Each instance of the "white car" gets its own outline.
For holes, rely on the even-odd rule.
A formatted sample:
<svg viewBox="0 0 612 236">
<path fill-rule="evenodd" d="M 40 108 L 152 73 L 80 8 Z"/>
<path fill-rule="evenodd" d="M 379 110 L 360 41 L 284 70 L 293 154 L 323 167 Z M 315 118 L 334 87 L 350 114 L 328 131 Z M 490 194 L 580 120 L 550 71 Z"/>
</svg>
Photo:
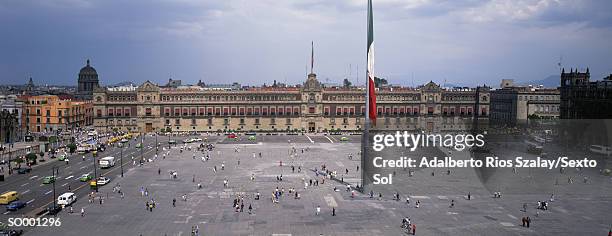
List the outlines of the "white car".
<svg viewBox="0 0 612 236">
<path fill-rule="evenodd" d="M 119 142 L 124 143 L 128 142 L 128 140 L 124 138 L 124 139 L 119 140 L 121 141 Z"/>
<path fill-rule="evenodd" d="M 105 185 L 110 182 L 110 178 L 106 177 L 102 177 L 104 176 L 100 177 L 99 177 L 97 181 L 97 185 Z"/>
</svg>

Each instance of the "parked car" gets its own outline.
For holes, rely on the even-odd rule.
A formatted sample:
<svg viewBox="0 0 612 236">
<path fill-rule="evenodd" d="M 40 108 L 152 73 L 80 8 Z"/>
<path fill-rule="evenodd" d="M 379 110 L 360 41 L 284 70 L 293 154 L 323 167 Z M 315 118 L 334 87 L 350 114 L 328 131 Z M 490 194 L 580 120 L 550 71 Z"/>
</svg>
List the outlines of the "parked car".
<svg viewBox="0 0 612 236">
<path fill-rule="evenodd" d="M 26 202 L 21 201 L 17 200 L 19 201 L 14 201 L 7 205 L 6 208 L 9 211 L 15 211 L 19 209 L 23 208 L 27 205 Z"/>
<path fill-rule="evenodd" d="M 7 228 L 8 229 L 1 229 L 0 232 L 0 236 L 19 236 L 23 234 L 23 230 L 11 230 Z"/>
<path fill-rule="evenodd" d="M 21 168 L 17 169 L 18 174 L 25 174 L 31 172 L 32 168 L 28 167 L 23 167 L 25 168 Z"/>
<path fill-rule="evenodd" d="M 348 138 L 343 136 L 343 137 L 340 138 L 340 142 L 341 141 L 345 142 L 349 140 Z"/>
<path fill-rule="evenodd" d="M 256 136 L 249 136 L 248 140 L 253 141 L 257 140 L 256 139 Z"/>
<path fill-rule="evenodd" d="M 49 184 L 55 182 L 55 176 L 47 176 L 43 178 L 43 184 Z"/>
<path fill-rule="evenodd" d="M 59 155 L 61 156 L 57 159 L 60 161 L 64 161 L 67 157 L 66 155 Z"/>
</svg>

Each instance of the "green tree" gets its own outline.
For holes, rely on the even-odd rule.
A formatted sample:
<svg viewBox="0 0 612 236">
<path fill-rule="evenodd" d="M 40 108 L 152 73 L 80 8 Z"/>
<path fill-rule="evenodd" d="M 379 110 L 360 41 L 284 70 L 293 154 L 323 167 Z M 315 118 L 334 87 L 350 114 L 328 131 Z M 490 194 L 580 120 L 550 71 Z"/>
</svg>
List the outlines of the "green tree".
<svg viewBox="0 0 612 236">
<path fill-rule="evenodd" d="M 76 150 L 77 147 L 75 143 L 71 143 L 66 146 L 69 150 L 69 151 L 72 155 Z"/>
<path fill-rule="evenodd" d="M 348 88 L 352 86 L 352 84 L 346 77 L 343 81 L 343 87 Z"/>
<path fill-rule="evenodd" d="M 36 162 L 37 156 L 36 154 L 31 152 L 31 153 L 26 154 L 26 156 L 25 156 L 29 163 L 35 164 Z"/>
<path fill-rule="evenodd" d="M 375 83 L 375 87 L 381 87 L 388 84 L 387 80 L 383 78 L 375 77 L 374 81 Z"/>
</svg>

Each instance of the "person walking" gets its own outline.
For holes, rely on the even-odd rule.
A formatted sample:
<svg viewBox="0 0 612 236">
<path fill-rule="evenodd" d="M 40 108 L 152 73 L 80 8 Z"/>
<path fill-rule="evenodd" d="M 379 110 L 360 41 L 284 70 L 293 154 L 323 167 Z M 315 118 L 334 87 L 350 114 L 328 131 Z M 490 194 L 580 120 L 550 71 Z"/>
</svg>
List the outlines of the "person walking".
<svg viewBox="0 0 612 236">
<path fill-rule="evenodd" d="M 320 206 L 318 205 L 316 208 L 316 215 L 319 215 L 321 210 Z"/>
<path fill-rule="evenodd" d="M 415 235 L 416 229 L 416 225 L 414 224 L 412 224 L 412 235 Z"/>
<path fill-rule="evenodd" d="M 332 216 L 336 216 L 336 210 L 334 206 L 332 209 Z"/>
<path fill-rule="evenodd" d="M 253 209 L 251 204 L 249 204 L 248 211 L 249 209 L 249 214 L 252 214 L 252 209 Z"/>
<path fill-rule="evenodd" d="M 176 200 L 177 199 L 173 198 L 172 203 L 173 207 L 176 207 Z"/>
<path fill-rule="evenodd" d="M 83 207 L 82 209 L 81 207 L 81 217 L 84 217 L 85 212 Z"/>
</svg>

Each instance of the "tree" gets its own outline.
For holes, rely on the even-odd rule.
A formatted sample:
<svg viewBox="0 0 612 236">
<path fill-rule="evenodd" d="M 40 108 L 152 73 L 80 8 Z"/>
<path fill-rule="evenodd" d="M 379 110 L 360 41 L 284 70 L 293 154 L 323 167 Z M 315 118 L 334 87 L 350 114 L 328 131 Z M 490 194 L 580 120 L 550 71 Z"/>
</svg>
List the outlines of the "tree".
<svg viewBox="0 0 612 236">
<path fill-rule="evenodd" d="M 383 78 L 375 77 L 374 80 L 375 83 L 375 87 L 381 87 L 388 84 L 387 80 Z"/>
<path fill-rule="evenodd" d="M 66 146 L 69 150 L 69 151 L 72 155 L 75 151 L 77 147 L 75 143 L 71 143 Z"/>
<path fill-rule="evenodd" d="M 343 81 L 343 87 L 348 88 L 352 86 L 352 84 L 346 77 Z"/>
<path fill-rule="evenodd" d="M 34 153 L 31 152 L 29 153 L 25 156 L 29 163 L 35 164 L 36 163 L 37 155 Z"/>
</svg>

